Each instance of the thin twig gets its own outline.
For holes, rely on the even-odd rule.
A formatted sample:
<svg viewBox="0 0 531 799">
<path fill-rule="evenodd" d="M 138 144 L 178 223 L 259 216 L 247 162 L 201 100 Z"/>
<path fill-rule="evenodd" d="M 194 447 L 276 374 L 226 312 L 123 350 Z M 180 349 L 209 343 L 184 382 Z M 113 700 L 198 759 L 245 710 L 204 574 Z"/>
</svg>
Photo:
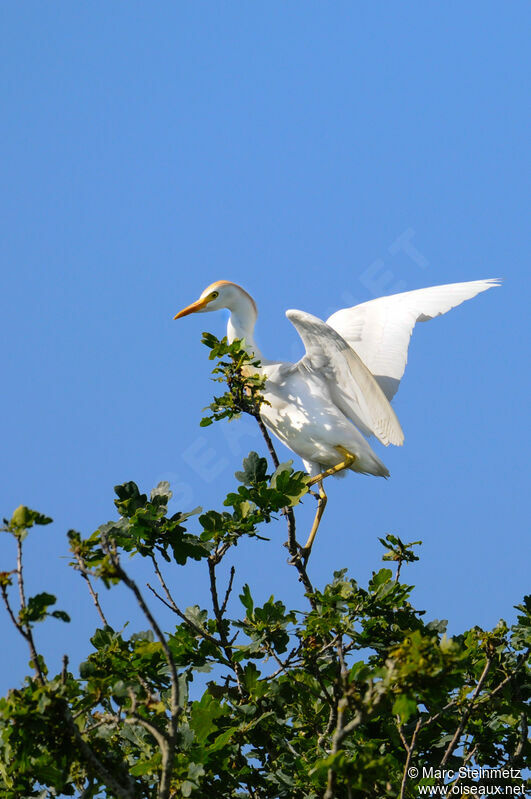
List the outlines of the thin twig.
<svg viewBox="0 0 531 799">
<path fill-rule="evenodd" d="M 176 606 L 167 601 L 147 582 L 147 588 L 168 608 L 175 612 L 196 634 L 213 643 L 217 646 L 221 646 L 221 642 L 197 625 L 190 619 Z"/>
<path fill-rule="evenodd" d="M 112 724 L 116 725 L 120 723 L 121 719 L 120 714 L 103 714 L 100 720 L 89 726 L 83 729 L 83 734 L 87 734 L 92 732 L 102 726 L 106 724 Z"/>
<path fill-rule="evenodd" d="M 407 743 L 400 724 L 398 724 L 398 730 L 403 744 L 406 750 L 407 755 L 402 778 L 399 799 L 404 799 L 409 767 L 410 765 L 412 756 L 415 748 L 417 736 L 422 724 L 422 720 L 418 718 L 409 746 Z"/>
<path fill-rule="evenodd" d="M 232 589 L 233 582 L 235 574 L 235 568 L 232 564 L 230 571 L 230 574 L 228 586 L 225 595 L 220 611 L 222 615 L 225 613 L 227 605 Z"/>
<path fill-rule="evenodd" d="M 255 418 L 259 426 L 261 432 L 265 440 L 270 455 L 276 470 L 279 466 L 280 462 L 268 431 L 258 411 L 257 413 L 256 411 Z"/>
<path fill-rule="evenodd" d="M 67 654 L 63 655 L 62 663 L 61 682 L 64 686 L 66 684 L 67 676 L 67 671 L 68 667 L 69 659 Z"/>
<path fill-rule="evenodd" d="M 465 775 L 467 773 L 465 771 L 461 772 L 461 768 L 465 769 L 464 768 L 474 755 L 477 749 L 477 745 L 474 745 L 464 757 L 463 761 L 458 773 L 459 776 L 452 782 L 447 786 L 452 788 L 451 793 L 456 794 L 460 793 L 452 789 L 457 786 L 462 779 L 461 774 Z"/>
<path fill-rule="evenodd" d="M 227 637 L 223 616 L 219 602 L 215 569 L 218 562 L 217 556 L 210 555 L 208 559 L 208 565 L 210 581 L 210 588 L 214 613 L 217 622 L 218 632 L 222 648 L 235 674 L 238 688 L 240 695 L 244 695 L 243 682 L 243 671 L 240 664 L 233 659 L 232 649 Z"/>
<path fill-rule="evenodd" d="M 148 582 L 147 586 L 152 592 L 163 604 L 174 612 L 197 634 L 219 647 L 221 645 L 221 641 L 217 639 L 192 621 L 177 605 L 170 592 L 154 556 L 152 556 L 153 565 L 156 574 L 167 598 L 166 601 Z"/>
<path fill-rule="evenodd" d="M 1 591 L 4 604 L 15 627 L 21 635 L 26 641 L 30 650 L 31 659 L 39 683 L 44 686 L 46 683 L 46 679 L 42 670 L 39 657 L 36 648 L 33 637 L 32 629 L 29 623 L 23 624 L 20 620 L 16 618 L 10 604 L 7 592 L 7 586 L 1 585 Z M 22 546 L 22 542 L 19 536 L 17 536 L 17 580 L 19 591 L 19 595 L 21 606 L 21 611 L 26 610 L 26 603 L 23 573 Z"/>
<path fill-rule="evenodd" d="M 21 608 L 25 608 L 26 604 L 23 574 L 22 549 L 22 541 L 20 535 L 16 535 L 17 547 L 17 580 L 19 589 L 20 603 Z"/>
<path fill-rule="evenodd" d="M 79 553 L 74 551 L 74 556 L 78 564 L 77 569 L 85 581 L 101 620 L 104 626 L 109 626 L 100 604 L 98 594 L 94 589 L 90 580 L 86 566 L 82 558 Z"/>
</svg>

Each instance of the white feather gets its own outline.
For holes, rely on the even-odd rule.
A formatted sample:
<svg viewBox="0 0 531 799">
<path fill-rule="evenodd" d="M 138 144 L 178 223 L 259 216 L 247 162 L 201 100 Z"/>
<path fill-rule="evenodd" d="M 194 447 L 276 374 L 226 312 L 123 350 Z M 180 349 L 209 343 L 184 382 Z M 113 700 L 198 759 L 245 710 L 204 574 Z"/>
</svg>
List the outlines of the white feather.
<svg viewBox="0 0 531 799">
<path fill-rule="evenodd" d="M 499 278 L 482 280 L 436 286 L 392 295 L 369 301 L 350 308 L 340 310 L 330 316 L 327 322 L 355 351 L 372 374 L 389 400 L 395 395 L 405 369 L 410 338 L 416 323 L 426 321 L 442 314 L 480 293 L 500 284 Z"/>
</svg>

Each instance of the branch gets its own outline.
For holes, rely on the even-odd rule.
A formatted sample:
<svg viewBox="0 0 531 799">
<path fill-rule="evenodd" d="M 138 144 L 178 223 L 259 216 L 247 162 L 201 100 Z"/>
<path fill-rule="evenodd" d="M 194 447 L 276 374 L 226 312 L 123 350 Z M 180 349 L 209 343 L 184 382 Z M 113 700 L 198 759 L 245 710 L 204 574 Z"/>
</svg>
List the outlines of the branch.
<svg viewBox="0 0 531 799">
<path fill-rule="evenodd" d="M 461 768 L 464 768 L 474 755 L 477 749 L 477 745 L 474 745 L 464 756 Z M 460 792 L 453 790 L 459 783 L 462 779 L 462 776 L 458 776 L 454 781 L 449 784 L 449 789 L 451 786 L 451 792 L 456 794 Z"/>
<path fill-rule="evenodd" d="M 16 536 L 17 546 L 17 579 L 18 583 L 20 600 L 20 604 L 21 608 L 26 608 L 26 603 L 24 587 L 23 571 L 22 556 L 22 541 L 19 535 Z"/>
<path fill-rule="evenodd" d="M 296 527 L 294 511 L 292 507 L 287 507 L 282 510 L 287 521 L 288 535 L 287 548 L 291 556 L 290 563 L 295 566 L 299 574 L 299 579 L 302 583 L 308 595 L 309 601 L 313 609 L 317 608 L 313 598 L 314 588 L 308 576 L 305 565 L 300 557 L 299 547 L 296 540 Z M 268 431 L 258 412 L 254 415 L 266 444 L 273 463 L 276 469 L 281 464 Z"/>
<path fill-rule="evenodd" d="M 331 732 L 334 726 L 337 722 L 337 707 L 333 703 L 330 708 L 328 721 L 327 726 L 324 731 L 319 737 L 317 742 L 318 746 L 322 747 L 327 737 Z"/>
<path fill-rule="evenodd" d="M 270 455 L 276 470 L 279 466 L 280 462 L 268 431 L 258 411 L 254 415 L 267 446 Z"/>
<path fill-rule="evenodd" d="M 232 564 L 230 571 L 230 574 L 228 586 L 225 595 L 220 611 L 222 615 L 225 613 L 227 605 L 230 595 L 232 588 L 234 578 L 235 574 L 235 568 Z"/>
<path fill-rule="evenodd" d="M 214 613 L 217 623 L 219 636 L 222 648 L 235 674 L 238 688 L 240 695 L 244 695 L 243 682 L 243 671 L 240 664 L 233 659 L 231 646 L 225 631 L 224 626 L 223 614 L 220 607 L 217 588 L 215 568 L 219 561 L 216 555 L 210 555 L 208 559 L 208 565 L 210 581 L 210 588 Z"/>
<path fill-rule="evenodd" d="M 154 556 L 152 556 L 152 559 L 155 572 L 167 597 L 167 602 L 148 582 L 147 586 L 158 599 L 167 607 L 177 614 L 194 632 L 217 646 L 221 646 L 221 641 L 217 639 L 206 631 L 194 623 L 176 604 L 170 592 Z"/>
<path fill-rule="evenodd" d="M 83 740 L 81 733 L 74 720 L 65 701 L 63 714 L 68 728 L 75 740 L 85 761 L 91 765 L 102 781 L 107 787 L 121 799 L 135 799 L 136 792 L 132 779 L 128 778 L 129 785 L 125 787 L 121 785 L 99 759 L 88 743 Z"/>
<path fill-rule="evenodd" d="M 121 720 L 120 714 L 105 713 L 107 714 L 102 714 L 102 716 L 98 721 L 91 725 L 83 729 L 83 735 L 91 732 L 106 724 L 114 724 L 115 726 L 119 724 Z"/>
<path fill-rule="evenodd" d="M 410 765 L 412 756 L 415 748 L 417 736 L 422 724 L 422 720 L 418 718 L 409 746 L 407 743 L 400 723 L 398 723 L 398 730 L 403 744 L 407 754 L 406 761 L 404 767 L 400 790 L 399 799 L 404 799 L 409 767 Z"/>
<path fill-rule="evenodd" d="M 120 799 L 135 799 L 135 789 L 133 780 L 128 776 L 128 787 L 121 785 L 104 765 L 88 743 L 84 741 L 66 700 L 61 698 L 59 702 L 66 726 L 77 745 L 84 760 L 91 765 L 101 781 Z M 15 616 L 10 605 L 6 585 L 1 585 L 0 588 L 5 607 L 15 627 L 21 635 L 28 643 L 38 682 L 43 686 L 47 685 L 46 680 L 41 668 L 39 657 L 36 649 L 30 624 L 23 625 Z M 22 611 L 26 606 L 26 602 L 24 586 L 22 552 L 22 541 L 17 536 L 17 578 Z M 66 672 L 68 661 L 66 655 L 63 659 L 62 680 L 66 682 Z"/>
<path fill-rule="evenodd" d="M 510 767 L 520 762 L 522 753 L 528 739 L 528 729 L 527 718 L 525 712 L 522 712 L 520 719 L 520 733 L 517 744 L 513 753 L 508 760 L 506 765 Z"/>
<path fill-rule="evenodd" d="M 485 665 L 472 696 L 453 737 L 446 750 L 440 764 L 440 768 L 444 768 L 458 743 L 461 735 L 467 723 L 477 698 L 485 681 L 493 661 L 492 658 L 487 657 Z"/>
<path fill-rule="evenodd" d="M 67 671 L 68 667 L 69 659 L 67 654 L 64 654 L 63 657 L 62 661 L 61 682 L 64 686 L 66 683 L 68 673 Z"/>
<path fill-rule="evenodd" d="M 340 748 L 341 742 L 344 736 L 344 714 L 348 707 L 348 701 L 345 696 L 338 702 L 337 709 L 337 718 L 336 729 L 333 737 L 331 754 L 337 754 Z M 334 799 L 335 789 L 335 773 L 333 768 L 329 768 L 327 778 L 327 787 L 324 795 L 324 799 Z"/>
<path fill-rule="evenodd" d="M 95 592 L 89 577 L 87 569 L 85 564 L 78 552 L 74 551 L 74 555 L 78 564 L 77 570 L 78 570 L 83 578 L 86 582 L 96 608 L 104 626 L 109 626 L 105 616 L 100 605 L 98 594 Z"/>
<path fill-rule="evenodd" d="M 162 732 L 156 727 L 148 721 L 142 718 L 136 711 L 137 702 L 136 697 L 132 689 L 129 689 L 129 693 L 131 704 L 131 709 L 128 716 L 125 720 L 125 723 L 130 724 L 137 723 L 145 728 L 155 739 L 162 753 L 163 762 L 168 759 L 169 755 L 168 749 L 169 747 L 168 736 Z"/>
<path fill-rule="evenodd" d="M 2 598 L 7 611 L 15 627 L 19 633 L 26 641 L 29 647 L 31 658 L 36 674 L 37 679 L 42 686 L 46 685 L 46 680 L 40 664 L 39 658 L 34 641 L 31 627 L 29 623 L 23 624 L 16 618 L 9 602 L 6 585 L 2 584 L 1 587 Z M 17 578 L 21 607 L 21 611 L 26 609 L 26 603 L 23 574 L 22 549 L 22 542 L 19 536 L 16 536 L 17 544 Z"/>
<path fill-rule="evenodd" d="M 504 678 L 501 683 L 499 683 L 497 687 L 484 697 L 483 697 L 481 701 L 486 701 L 494 696 L 508 683 L 513 679 L 516 673 L 527 660 L 529 657 L 531 649 L 530 651 L 529 647 L 518 659 L 513 671 Z"/>
<path fill-rule="evenodd" d="M 169 799 L 171 784 L 171 775 L 173 767 L 172 758 L 176 740 L 178 717 L 182 710 L 179 704 L 178 674 L 174 660 L 165 637 L 147 605 L 137 585 L 122 568 L 115 547 L 111 548 L 107 539 L 102 536 L 102 548 L 109 558 L 119 578 L 133 593 L 139 606 L 149 623 L 160 643 L 170 672 L 171 684 L 170 717 L 168 721 L 168 731 L 166 737 L 167 745 L 161 750 L 162 760 L 162 772 L 158 795 L 158 799 Z"/>
</svg>

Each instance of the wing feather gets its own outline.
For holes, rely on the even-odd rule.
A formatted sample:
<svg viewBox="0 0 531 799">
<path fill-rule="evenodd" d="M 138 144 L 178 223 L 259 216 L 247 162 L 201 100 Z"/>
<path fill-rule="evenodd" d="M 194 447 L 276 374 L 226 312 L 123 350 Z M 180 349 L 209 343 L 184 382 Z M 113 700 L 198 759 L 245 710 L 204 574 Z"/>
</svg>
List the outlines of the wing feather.
<svg viewBox="0 0 531 799">
<path fill-rule="evenodd" d="M 500 284 L 500 279 L 486 279 L 431 287 L 392 295 L 369 301 L 353 307 L 340 310 L 330 316 L 326 323 L 336 331 L 356 353 L 375 378 L 388 400 L 392 399 L 397 390 L 405 369 L 410 338 L 416 322 L 423 322 L 445 313 L 458 305 L 482 292 Z"/>
<path fill-rule="evenodd" d="M 295 366 L 300 369 L 307 369 L 325 380 L 330 396 L 340 410 L 367 434 L 374 434 L 385 445 L 391 444 L 402 445 L 404 437 L 400 424 L 386 397 L 370 372 L 356 353 L 340 335 L 323 321 L 312 315 L 301 311 L 289 310 L 286 315 L 296 328 L 306 348 L 306 354 Z"/>
</svg>

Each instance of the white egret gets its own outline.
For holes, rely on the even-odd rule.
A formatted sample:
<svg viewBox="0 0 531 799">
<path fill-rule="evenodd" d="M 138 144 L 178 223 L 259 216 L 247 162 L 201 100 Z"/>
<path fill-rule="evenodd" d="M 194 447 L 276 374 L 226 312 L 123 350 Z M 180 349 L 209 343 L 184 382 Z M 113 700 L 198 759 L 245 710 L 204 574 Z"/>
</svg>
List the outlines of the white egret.
<svg viewBox="0 0 531 799">
<path fill-rule="evenodd" d="M 264 397 L 269 404 L 264 404 L 260 412 L 265 424 L 286 446 L 301 457 L 313 483 L 319 486 L 318 508 L 308 541 L 302 551 L 308 557 L 327 500 L 321 479 L 345 469 L 372 475 L 388 477 L 390 473 L 365 438 L 373 435 L 384 445 L 401 445 L 405 437 L 390 402 L 397 390 L 406 366 L 409 341 L 415 324 L 445 313 L 454 307 L 499 283 L 497 278 L 430 287 L 387 296 L 337 311 L 325 321 L 303 311 L 287 310 L 286 315 L 296 328 L 306 348 L 306 354 L 295 364 L 266 359 L 257 347 L 254 337 L 257 309 L 254 300 L 242 287 L 229 281 L 218 281 L 207 287 L 196 301 L 175 315 L 175 319 L 194 313 L 228 309 L 230 313 L 227 330 L 228 340 L 243 339 L 246 351 L 261 361 L 260 373 L 266 377 Z"/>
</svg>

